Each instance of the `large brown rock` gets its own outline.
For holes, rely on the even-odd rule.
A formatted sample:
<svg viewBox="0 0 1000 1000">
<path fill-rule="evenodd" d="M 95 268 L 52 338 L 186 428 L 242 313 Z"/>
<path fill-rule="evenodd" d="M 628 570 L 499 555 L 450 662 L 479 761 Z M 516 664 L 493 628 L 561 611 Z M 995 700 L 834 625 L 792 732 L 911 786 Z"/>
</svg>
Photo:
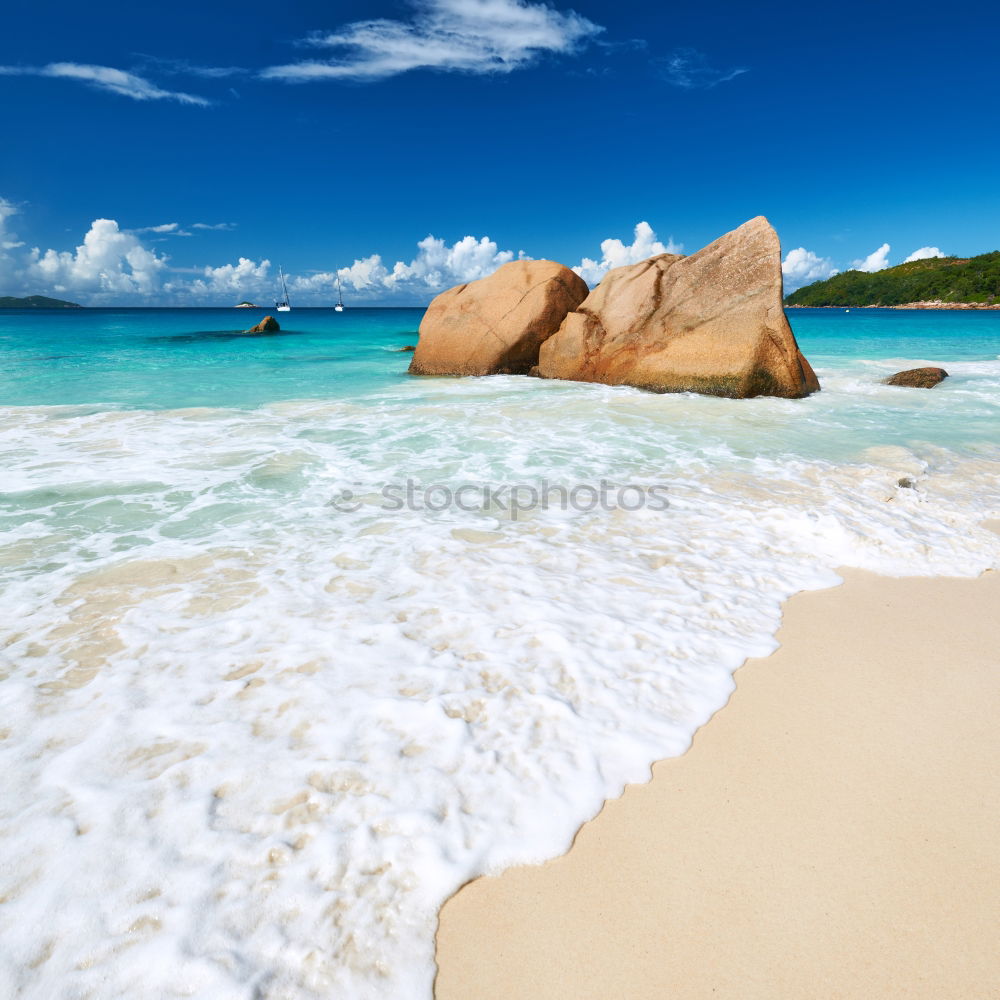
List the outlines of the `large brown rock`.
<svg viewBox="0 0 1000 1000">
<path fill-rule="evenodd" d="M 570 269 L 550 260 L 507 262 L 490 276 L 451 289 L 437 296 L 430 305 L 420 325 L 419 339 L 408 371 L 418 375 L 462 375 L 525 374 L 537 363 L 540 345 L 557 330 L 569 311 L 579 305 L 589 293 L 586 283 Z"/>
<path fill-rule="evenodd" d="M 758 216 L 691 256 L 663 255 L 610 271 L 584 302 L 564 320 L 558 332 L 542 344 L 538 368 L 542 377 L 633 386 L 659 392 L 692 392 L 740 398 L 764 395 L 798 398 L 820 389 L 817 377 L 799 350 L 783 309 L 780 245 L 776 233 L 766 219 Z"/>
<path fill-rule="evenodd" d="M 926 367 L 899 372 L 883 380 L 883 384 L 897 386 L 923 388 L 932 388 L 949 376 L 945 369 L 934 367 Z"/>
<path fill-rule="evenodd" d="M 276 319 L 272 316 L 268 315 L 259 323 L 244 332 L 248 334 L 260 334 L 280 331 L 280 326 Z"/>
</svg>

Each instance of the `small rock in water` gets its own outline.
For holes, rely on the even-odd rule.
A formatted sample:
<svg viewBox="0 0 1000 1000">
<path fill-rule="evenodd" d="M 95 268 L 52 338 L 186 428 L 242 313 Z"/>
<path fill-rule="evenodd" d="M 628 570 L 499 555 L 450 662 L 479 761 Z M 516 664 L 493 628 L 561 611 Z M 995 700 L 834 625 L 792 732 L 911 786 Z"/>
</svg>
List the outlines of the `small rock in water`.
<svg viewBox="0 0 1000 1000">
<path fill-rule="evenodd" d="M 276 332 L 280 331 L 280 326 L 277 321 L 273 316 L 267 315 L 260 323 L 243 332 L 250 334 L 255 334 Z"/>
<path fill-rule="evenodd" d="M 415 345 L 407 345 L 397 349 L 401 352 L 413 352 L 417 349 Z"/>
<path fill-rule="evenodd" d="M 883 384 L 898 386 L 930 389 L 948 377 L 948 373 L 943 368 L 931 367 L 926 367 L 899 372 L 883 380 Z"/>
<path fill-rule="evenodd" d="M 897 484 L 899 488 L 916 489 L 916 484 L 914 480 L 908 477 L 903 477 L 898 480 Z"/>
</svg>

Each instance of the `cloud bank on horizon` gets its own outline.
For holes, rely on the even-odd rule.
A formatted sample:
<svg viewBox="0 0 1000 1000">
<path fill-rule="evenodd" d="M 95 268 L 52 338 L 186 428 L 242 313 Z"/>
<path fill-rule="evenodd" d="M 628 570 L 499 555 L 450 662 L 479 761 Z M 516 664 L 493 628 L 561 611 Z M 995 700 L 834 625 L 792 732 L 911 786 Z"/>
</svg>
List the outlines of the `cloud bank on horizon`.
<svg viewBox="0 0 1000 1000">
<path fill-rule="evenodd" d="M 20 295 L 30 292 L 75 296 L 95 305 L 130 300 L 173 305 L 228 304 L 233 297 L 269 300 L 277 291 L 270 261 L 239 257 L 237 262 L 191 268 L 172 268 L 169 256 L 145 245 L 142 236 L 165 237 L 198 230 L 232 229 L 232 223 L 194 223 L 185 229 L 173 222 L 124 230 L 115 219 L 94 219 L 81 244 L 70 250 L 27 248 L 7 226 L 18 210 L 10 201 L 0 198 L 0 286 Z M 328 303 L 338 276 L 344 288 L 365 302 L 424 302 L 444 289 L 486 276 L 513 259 L 532 259 L 525 251 L 502 250 L 492 238 L 467 235 L 451 244 L 430 234 L 418 242 L 413 259 L 388 264 L 378 252 L 355 260 L 349 267 L 288 276 L 291 293 L 306 303 Z M 613 237 L 602 241 L 600 259 L 583 258 L 573 269 L 593 285 L 610 269 L 660 253 L 681 251 L 672 239 L 663 245 L 647 222 L 637 223 L 631 245 Z"/>
<path fill-rule="evenodd" d="M 70 295 L 92 305 L 131 302 L 166 305 L 227 305 L 234 299 L 256 298 L 267 304 L 276 293 L 276 280 L 270 260 L 239 256 L 235 262 L 187 267 L 172 266 L 170 256 L 146 244 L 144 236 L 158 242 L 173 236 L 235 229 L 234 223 L 165 223 L 126 230 L 113 219 L 95 218 L 80 244 L 69 250 L 28 248 L 10 226 L 19 208 L 0 196 L 0 293 Z M 289 290 L 302 304 L 330 303 L 337 278 L 360 304 L 421 304 L 445 289 L 486 276 L 507 261 L 532 258 L 523 250 L 501 249 L 492 238 L 467 235 L 451 244 L 430 234 L 418 242 L 413 258 L 389 263 L 377 252 L 356 259 L 347 267 L 288 275 Z M 670 236 L 664 244 L 648 221 L 635 224 L 630 244 L 615 236 L 601 241 L 599 255 L 583 257 L 572 269 L 593 287 L 610 269 L 638 262 L 663 253 L 683 253 L 683 246 Z M 790 250 L 781 261 L 786 293 L 839 272 L 833 261 L 800 247 Z M 859 270 L 878 270 L 888 266 L 889 243 L 852 265 Z M 945 256 L 938 247 L 926 246 L 914 251 L 906 261 Z"/>
<path fill-rule="evenodd" d="M 0 286 L 79 297 L 94 305 L 130 299 L 174 305 L 227 304 L 232 297 L 268 300 L 277 292 L 270 261 L 239 257 L 237 262 L 191 268 L 172 268 L 169 256 L 144 245 L 141 236 L 192 235 L 191 230 L 229 228 L 230 224 L 193 223 L 185 230 L 176 222 L 123 230 L 115 220 L 95 219 L 80 245 L 72 250 L 24 250 L 18 259 L 0 255 Z M 533 259 L 524 250 L 503 250 L 490 238 L 467 235 L 451 244 L 430 234 L 418 242 L 412 260 L 387 263 L 379 252 L 357 259 L 348 267 L 287 276 L 291 293 L 302 302 L 320 304 L 328 302 L 338 277 L 344 288 L 366 303 L 424 302 L 445 289 L 489 275 L 501 265 L 515 259 Z M 631 244 L 613 237 L 601 241 L 599 258 L 583 257 L 572 269 L 592 285 L 597 284 L 608 270 L 661 254 L 683 252 L 683 247 L 671 238 L 664 245 L 647 221 L 636 223 Z M 12 203 L 0 198 L 0 248 L 23 248 L 25 244 L 6 232 L 6 222 L 18 212 Z"/>
</svg>

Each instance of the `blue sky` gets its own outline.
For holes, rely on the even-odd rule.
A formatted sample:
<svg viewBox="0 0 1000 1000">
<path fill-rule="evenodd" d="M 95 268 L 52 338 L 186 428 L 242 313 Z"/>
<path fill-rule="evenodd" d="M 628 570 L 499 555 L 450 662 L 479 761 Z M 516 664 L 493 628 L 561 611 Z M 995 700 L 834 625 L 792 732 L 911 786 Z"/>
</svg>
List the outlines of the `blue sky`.
<svg viewBox="0 0 1000 1000">
<path fill-rule="evenodd" d="M 971 3 L 949 10 L 909 3 L 708 3 L 474 0 L 265 4 L 176 0 L 168 6 L 57 2 L 9 7 L 0 44 L 0 100 L 7 139 L 0 167 L 0 293 L 44 292 L 93 303 L 227 304 L 242 296 L 268 301 L 279 262 L 291 275 L 294 301 L 328 302 L 332 277 L 340 269 L 349 300 L 423 304 L 439 289 L 488 271 L 518 253 L 561 260 L 594 281 L 604 267 L 677 245 L 689 253 L 756 214 L 767 214 L 781 235 L 792 285 L 862 261 L 869 268 L 900 262 L 916 250 L 970 255 L 1000 248 L 996 56 L 1000 15 L 994 5 Z"/>
</svg>

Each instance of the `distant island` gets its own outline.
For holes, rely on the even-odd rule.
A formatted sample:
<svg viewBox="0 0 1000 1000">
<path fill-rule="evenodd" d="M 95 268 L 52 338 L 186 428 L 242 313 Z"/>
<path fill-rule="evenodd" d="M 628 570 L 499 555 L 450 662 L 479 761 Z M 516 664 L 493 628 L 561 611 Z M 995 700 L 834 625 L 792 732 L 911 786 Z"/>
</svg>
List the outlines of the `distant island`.
<svg viewBox="0 0 1000 1000">
<path fill-rule="evenodd" d="M 964 308 L 1000 308 L 1000 251 L 969 258 L 947 257 L 913 261 L 872 273 L 851 270 L 801 288 L 786 297 L 785 305 L 805 307 L 881 307 L 937 309 Z"/>
<path fill-rule="evenodd" d="M 235 306 L 235 308 L 261 308 L 253 303 L 246 301 L 242 301 Z"/>
<path fill-rule="evenodd" d="M 76 303 L 38 295 L 32 295 L 24 297 L 0 296 L 0 308 L 76 309 L 85 308 Z"/>
</svg>

